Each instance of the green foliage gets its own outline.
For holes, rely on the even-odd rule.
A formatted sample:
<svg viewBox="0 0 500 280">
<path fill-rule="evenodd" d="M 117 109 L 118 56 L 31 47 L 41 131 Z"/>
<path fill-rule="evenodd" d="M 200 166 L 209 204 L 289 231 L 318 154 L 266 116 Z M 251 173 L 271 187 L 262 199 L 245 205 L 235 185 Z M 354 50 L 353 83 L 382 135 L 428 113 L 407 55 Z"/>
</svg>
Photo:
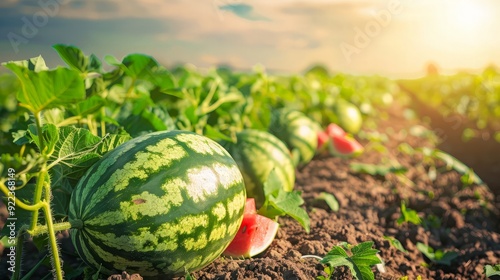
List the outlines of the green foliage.
<svg viewBox="0 0 500 280">
<path fill-rule="evenodd" d="M 418 241 L 416 245 L 418 250 L 434 263 L 437 264 L 445 265 L 450 266 L 453 259 L 454 259 L 460 255 L 457 252 L 453 251 L 445 251 L 438 249 L 437 250 L 429 246 L 419 242 Z"/>
<path fill-rule="evenodd" d="M 416 225 L 420 225 L 422 223 L 422 219 L 418 216 L 418 213 L 414 210 L 406 207 L 406 204 L 403 200 L 401 203 L 401 216 L 397 220 L 398 225 L 400 225 L 404 223 L 411 223 Z"/>
<path fill-rule="evenodd" d="M 350 168 L 353 172 L 360 173 L 364 173 L 369 174 L 373 176 L 384 176 L 390 173 L 397 174 L 403 174 L 407 172 L 407 168 L 406 168 L 402 166 L 385 166 L 377 164 L 354 163 L 350 163 Z"/>
<path fill-rule="evenodd" d="M 454 170 L 463 176 L 462 181 L 468 185 L 475 184 L 481 184 L 483 183 L 479 176 L 476 175 L 473 170 L 457 159 L 449 154 L 445 152 L 438 149 L 433 149 L 425 147 L 421 149 L 422 154 L 427 157 L 444 162 L 447 170 Z"/>
<path fill-rule="evenodd" d="M 297 191 L 287 192 L 281 186 L 281 182 L 273 168 L 268 177 L 268 179 L 264 184 L 264 191 L 265 201 L 261 208 L 258 210 L 258 214 L 268 217 L 272 219 L 278 216 L 287 215 L 298 221 L 303 226 L 308 234 L 310 230 L 310 220 L 306 211 L 300 207 L 304 202 L 301 196 L 301 192 Z"/>
<path fill-rule="evenodd" d="M 329 267 L 331 272 L 333 272 L 334 268 L 340 266 L 347 266 L 355 279 L 362 280 L 374 279 L 374 275 L 371 269 L 371 266 L 382 263 L 380 259 L 377 255 L 378 250 L 372 248 L 374 243 L 371 241 L 367 241 L 354 246 L 344 242 L 339 245 L 333 247 L 320 262 Z"/>
<path fill-rule="evenodd" d="M 73 70 L 65 68 L 59 68 L 52 70 L 48 70 L 42 56 L 25 61 L 21 61 L 4 63 L 3 65 L 15 73 L 21 83 L 21 90 L 17 93 L 17 98 L 21 105 L 35 114 L 37 114 L 43 110 L 72 103 L 78 101 L 83 100 L 85 96 L 84 82 L 79 73 Z"/>
<path fill-rule="evenodd" d="M 486 276 L 486 277 L 491 278 L 494 276 L 500 276 L 500 264 L 498 264 L 493 266 L 491 265 L 486 265 L 484 268 L 484 272 Z"/>
<path fill-rule="evenodd" d="M 400 241 L 393 237 L 389 236 L 384 236 L 383 238 L 389 241 L 391 245 L 400 251 L 406 254 L 408 254 L 408 252 L 403 246 Z"/>
<path fill-rule="evenodd" d="M 429 75 L 419 79 L 398 81 L 400 85 L 414 93 L 417 98 L 423 101 L 438 112 L 444 120 L 454 129 L 463 129 L 465 138 L 475 138 L 480 137 L 481 133 L 475 133 L 486 130 L 491 132 L 498 131 L 500 127 L 500 99 L 498 95 L 500 88 L 498 81 L 500 78 L 500 72 L 498 68 L 492 67 L 487 67 L 481 73 L 473 74 L 462 72 L 452 75 Z"/>
<path fill-rule="evenodd" d="M 321 192 L 316 198 L 316 200 L 324 200 L 333 212 L 338 212 L 338 211 L 340 207 L 339 203 L 333 194 L 328 193 L 324 192 Z"/>
<path fill-rule="evenodd" d="M 55 221 L 67 219 L 69 197 L 82 174 L 106 153 L 135 137 L 154 131 L 179 129 L 197 132 L 215 140 L 234 141 L 235 133 L 247 128 L 267 130 L 274 110 L 285 108 L 300 111 L 323 126 L 332 122 L 348 122 L 337 115 L 335 109 L 347 101 L 356 113 L 356 118 L 366 127 L 374 126 L 373 120 L 380 118 L 383 111 L 391 105 L 393 99 L 402 97 L 394 81 L 379 76 L 365 77 L 330 72 L 320 67 L 315 67 L 303 75 L 281 76 L 268 74 L 263 67 L 257 67 L 250 73 L 238 73 L 224 68 L 212 69 L 203 73 L 191 65 L 181 66 L 169 71 L 152 57 L 144 54 L 130 54 L 120 60 L 108 55 L 104 60 L 112 69 L 105 72 L 102 61 L 93 54 L 87 55 L 75 46 L 58 44 L 53 47 L 67 66 L 49 69 L 41 56 L 25 60 L 2 63 L 15 75 L 0 76 L 0 144 L 2 151 L 0 158 L 0 185 L 4 187 L 9 167 L 15 169 L 16 197 L 30 209 L 17 208 L 18 225 L 25 225 L 31 234 L 42 226 L 53 230 Z M 429 88 L 428 99 L 432 104 L 444 105 L 443 114 L 447 116 L 456 111 L 469 117 L 475 125 L 463 132 L 469 138 L 478 136 L 477 130 L 486 127 L 498 132 L 499 101 L 497 97 L 499 72 L 495 69 L 487 69 L 479 75 L 458 75 L 449 77 L 427 78 L 415 82 L 403 81 L 410 87 Z M 272 172 L 265 185 L 266 200 L 259 212 L 269 217 L 288 215 L 295 219 L 309 232 L 309 217 L 304 209 L 300 191 L 284 192 Z M 437 172 L 454 170 L 460 173 L 463 187 L 482 183 L 481 179 L 469 168 L 455 158 L 437 149 L 414 149 L 408 145 L 399 147 L 401 151 L 410 154 L 420 153 L 429 165 L 429 177 L 436 177 Z M 364 262 L 363 254 L 370 256 L 374 251 L 362 244 L 352 247 L 345 244 L 335 247 L 328 258 L 327 270 L 330 275 L 334 264 L 348 265 L 359 278 L 376 259 L 370 257 Z M 350 168 L 355 172 L 379 176 L 390 174 L 403 175 L 407 169 L 397 165 L 373 165 L 354 163 Z M 408 209 L 402 202 L 400 223 L 407 222 L 431 227 L 440 221 L 431 217 L 422 221 L 414 210 Z M 338 202 L 332 194 L 322 193 L 316 198 L 326 202 L 333 211 L 338 211 Z M 51 244 L 53 253 L 58 251 L 53 231 L 48 238 L 35 237 L 40 247 Z M 364 134 L 361 130 L 360 135 L 379 144 L 378 149 L 385 149 L 386 135 Z M 421 127 L 414 127 L 408 132 L 432 139 L 436 136 Z M 81 276 L 81 270 L 65 268 L 66 275 Z M 402 251 L 396 239 L 390 239 L 391 244 Z M 5 231 L 1 231 L 0 240 L 5 241 Z"/>
</svg>

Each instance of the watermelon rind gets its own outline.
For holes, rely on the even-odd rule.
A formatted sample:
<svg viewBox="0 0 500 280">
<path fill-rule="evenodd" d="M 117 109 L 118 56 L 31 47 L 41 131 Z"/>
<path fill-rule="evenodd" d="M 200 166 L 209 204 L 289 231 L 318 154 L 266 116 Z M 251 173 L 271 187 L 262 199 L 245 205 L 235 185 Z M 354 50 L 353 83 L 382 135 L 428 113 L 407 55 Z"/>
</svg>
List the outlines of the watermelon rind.
<svg viewBox="0 0 500 280">
<path fill-rule="evenodd" d="M 203 136 L 183 131 L 163 131 L 152 133 L 130 140 L 108 153 L 88 170 L 76 186 L 71 198 L 69 210 L 69 222 L 83 226 L 70 230 L 72 241 L 79 255 L 90 266 L 106 275 L 123 272 L 138 273 L 146 279 L 167 279 L 200 269 L 215 260 L 229 244 L 234 237 L 242 220 L 246 196 L 243 178 L 234 160 L 219 144 Z"/>
<path fill-rule="evenodd" d="M 283 189 L 289 192 L 293 190 L 295 181 L 295 168 L 289 150 L 283 142 L 271 134 L 265 131 L 250 129 L 246 129 L 236 133 L 237 142 L 224 141 L 220 141 L 221 145 L 229 152 L 237 164 L 243 176 L 247 193 L 247 197 L 255 198 L 257 208 L 261 207 L 265 200 L 264 189 L 264 184 L 267 180 L 272 170 L 274 169 Z"/>
<path fill-rule="evenodd" d="M 300 111 L 285 109 L 287 108 L 282 108 L 275 111 L 273 114 L 269 128 L 270 132 L 285 143 L 290 151 L 296 150 L 298 152 L 292 155 L 299 157 L 293 160 L 299 165 L 303 165 L 309 163 L 316 153 L 318 143 L 317 138 L 318 136 L 315 122 Z"/>
</svg>

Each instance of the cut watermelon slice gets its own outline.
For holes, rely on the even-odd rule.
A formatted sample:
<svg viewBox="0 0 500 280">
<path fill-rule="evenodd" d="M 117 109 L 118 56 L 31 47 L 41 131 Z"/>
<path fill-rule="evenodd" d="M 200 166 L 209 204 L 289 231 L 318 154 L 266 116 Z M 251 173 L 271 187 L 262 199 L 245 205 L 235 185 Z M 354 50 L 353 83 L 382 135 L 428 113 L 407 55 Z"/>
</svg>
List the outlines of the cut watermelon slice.
<svg viewBox="0 0 500 280">
<path fill-rule="evenodd" d="M 327 143 L 330 139 L 328 138 L 330 138 L 327 133 L 323 131 L 319 131 L 318 134 L 318 143 L 317 150 L 322 150 L 326 147 Z"/>
<path fill-rule="evenodd" d="M 254 198 L 249 198 L 246 205 L 243 220 L 235 237 L 223 253 L 225 256 L 249 258 L 254 256 L 262 252 L 270 246 L 278 230 L 279 224 L 273 220 L 256 213 Z"/>
<path fill-rule="evenodd" d="M 327 127 L 325 132 L 331 137 L 333 137 L 338 136 L 338 137 L 347 135 L 346 134 L 346 133 L 343 128 L 342 128 L 338 125 L 334 123 L 330 123 Z"/>
<path fill-rule="evenodd" d="M 331 141 L 329 143 L 329 148 L 330 154 L 343 157 L 354 157 L 358 156 L 362 153 L 364 149 L 362 145 L 354 138 L 348 135 L 341 136 L 337 135 L 331 137 Z"/>
<path fill-rule="evenodd" d="M 248 198 L 247 197 L 244 211 L 244 215 L 247 214 L 255 214 L 257 213 L 256 208 L 255 199 L 253 198 Z"/>
</svg>

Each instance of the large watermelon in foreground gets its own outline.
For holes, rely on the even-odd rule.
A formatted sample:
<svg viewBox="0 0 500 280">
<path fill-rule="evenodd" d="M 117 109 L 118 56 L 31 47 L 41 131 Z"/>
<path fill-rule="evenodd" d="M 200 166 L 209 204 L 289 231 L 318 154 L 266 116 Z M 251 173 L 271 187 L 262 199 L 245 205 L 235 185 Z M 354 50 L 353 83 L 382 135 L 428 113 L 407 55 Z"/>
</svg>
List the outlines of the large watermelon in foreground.
<svg viewBox="0 0 500 280">
<path fill-rule="evenodd" d="M 258 209 L 261 207 L 265 200 L 263 189 L 263 185 L 266 181 L 271 171 L 275 169 L 282 186 L 285 191 L 293 191 L 295 180 L 295 169 L 288 149 L 283 142 L 273 135 L 265 131 L 261 131 L 252 129 L 246 129 L 236 133 L 237 143 L 225 141 L 221 141 L 222 145 L 231 155 L 237 163 L 243 175 L 248 197 L 254 198 Z"/>
<path fill-rule="evenodd" d="M 223 252 L 235 235 L 242 220 L 246 196 L 242 175 L 232 157 L 217 143 L 205 137 L 189 132 L 173 131 L 152 133 L 134 139 L 116 148 L 91 167 L 75 188 L 70 203 L 69 222 L 76 226 L 70 233 L 77 252 L 87 264 L 105 274 L 120 273 L 125 270 L 130 273 L 140 273 L 143 277 L 164 279 L 197 270 L 209 264 Z"/>
</svg>

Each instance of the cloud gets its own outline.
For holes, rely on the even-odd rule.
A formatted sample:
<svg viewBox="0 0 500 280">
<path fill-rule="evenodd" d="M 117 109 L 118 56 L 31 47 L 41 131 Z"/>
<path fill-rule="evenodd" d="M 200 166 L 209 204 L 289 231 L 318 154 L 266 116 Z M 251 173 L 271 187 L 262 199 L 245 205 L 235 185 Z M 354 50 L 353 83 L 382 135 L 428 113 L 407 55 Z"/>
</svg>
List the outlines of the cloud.
<svg viewBox="0 0 500 280">
<path fill-rule="evenodd" d="M 265 21 L 269 21 L 270 19 L 259 14 L 255 12 L 253 7 L 247 4 L 239 3 L 237 4 L 228 4 L 220 6 L 219 9 L 223 11 L 229 11 L 242 18 L 254 21 L 264 20 Z"/>
</svg>

